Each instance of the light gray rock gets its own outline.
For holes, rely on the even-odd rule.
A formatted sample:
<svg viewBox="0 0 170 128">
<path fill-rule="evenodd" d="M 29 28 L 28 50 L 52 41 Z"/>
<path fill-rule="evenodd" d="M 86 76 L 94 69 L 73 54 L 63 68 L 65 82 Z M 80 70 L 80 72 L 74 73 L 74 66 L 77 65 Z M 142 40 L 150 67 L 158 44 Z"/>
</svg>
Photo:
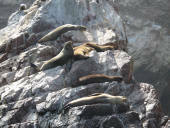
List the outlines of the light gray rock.
<svg viewBox="0 0 170 128">
<path fill-rule="evenodd" d="M 168 120 L 165 126 L 165 127 L 162 128 L 166 128 L 170 127 L 170 120 Z"/>
</svg>

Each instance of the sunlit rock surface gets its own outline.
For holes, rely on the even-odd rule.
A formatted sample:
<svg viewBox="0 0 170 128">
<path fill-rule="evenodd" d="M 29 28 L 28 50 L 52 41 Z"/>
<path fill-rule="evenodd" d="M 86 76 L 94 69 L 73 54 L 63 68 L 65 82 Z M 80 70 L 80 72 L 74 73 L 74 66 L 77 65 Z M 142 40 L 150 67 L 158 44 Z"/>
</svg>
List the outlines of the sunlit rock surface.
<svg viewBox="0 0 170 128">
<path fill-rule="evenodd" d="M 136 82 L 133 76 L 133 59 L 123 50 L 127 49 L 127 45 L 125 41 L 120 41 L 120 48 L 117 50 L 110 50 L 103 52 L 98 52 L 94 51 L 90 52 L 90 58 L 85 60 L 81 60 L 73 62 L 71 70 L 66 73 L 65 65 L 56 67 L 48 70 L 35 73 L 29 64 L 30 60 L 39 66 L 45 61 L 58 54 L 61 50 L 65 41 L 72 40 L 76 46 L 88 41 L 93 41 L 99 44 L 103 44 L 117 40 L 125 40 L 125 35 L 122 23 L 120 17 L 115 10 L 116 3 L 112 1 L 96 1 L 92 0 L 88 1 L 74 0 L 48 0 L 44 1 L 36 0 L 28 10 L 15 12 L 9 17 L 8 26 L 1 30 L 0 31 L 0 54 L 2 57 L 0 65 L 0 127 L 19 127 L 30 128 L 40 127 L 45 128 L 50 127 L 54 128 L 59 127 L 65 128 L 70 127 L 78 128 L 82 127 L 87 128 L 107 128 L 111 127 L 122 128 L 130 127 L 145 128 L 157 128 L 165 126 L 167 121 L 162 111 L 157 93 L 153 86 L 149 84 Z M 112 95 L 118 95 L 125 96 L 129 99 L 127 103 L 119 105 L 102 104 L 90 105 L 86 105 L 72 108 L 66 113 L 60 113 L 65 104 L 75 99 L 93 94 L 94 93 L 108 93 Z M 121 83 L 114 82 L 96 83 L 72 88 L 71 86 L 80 76 L 98 73 L 109 75 L 123 76 L 123 82 Z M 71 31 L 64 34 L 55 41 L 49 41 L 40 44 L 36 41 L 53 29 L 66 23 L 73 24 L 83 25 L 87 27 L 87 31 Z"/>
</svg>

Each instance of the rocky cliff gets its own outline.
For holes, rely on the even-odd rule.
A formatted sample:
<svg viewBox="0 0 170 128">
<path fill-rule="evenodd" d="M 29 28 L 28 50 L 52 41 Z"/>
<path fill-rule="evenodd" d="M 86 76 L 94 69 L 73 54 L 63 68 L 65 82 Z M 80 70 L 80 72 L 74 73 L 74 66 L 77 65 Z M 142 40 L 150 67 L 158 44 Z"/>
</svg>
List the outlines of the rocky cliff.
<svg viewBox="0 0 170 128">
<path fill-rule="evenodd" d="M 156 128 L 164 127 L 168 126 L 168 117 L 163 114 L 159 101 L 158 94 L 152 85 L 145 83 L 140 83 L 135 80 L 133 76 L 133 61 L 132 57 L 128 55 L 125 29 L 121 19 L 118 13 L 116 2 L 106 0 L 100 1 L 91 0 L 87 1 L 77 0 L 49 0 L 43 1 L 37 0 L 26 10 L 22 11 L 18 10 L 9 17 L 8 26 L 0 31 L 0 90 L 0 127 L 17 127 L 32 128 L 36 127 L 47 128 L 53 128 L 60 127 L 64 128 L 71 127 L 78 128 L 82 127 L 87 128 L 108 128 L 112 127 L 119 128 L 133 127 Z M 30 58 L 36 64 L 40 66 L 45 61 L 57 55 L 63 47 L 64 43 L 69 40 L 73 41 L 74 48 L 86 42 L 95 42 L 99 44 L 103 44 L 111 42 L 118 42 L 119 46 L 118 50 L 109 50 L 101 52 L 94 51 L 90 52 L 90 59 L 74 61 L 70 71 L 66 73 L 65 66 L 58 66 L 52 69 L 35 73 L 30 66 Z M 126 96 L 128 100 L 126 104 L 116 105 L 105 104 L 85 105 L 72 108 L 66 113 L 58 113 L 66 103 L 78 98 L 90 95 L 96 93 L 106 93 L 117 96 Z M 70 31 L 64 34 L 55 41 L 49 41 L 41 43 L 36 43 L 39 39 L 55 28 L 64 24 L 72 24 L 83 25 L 87 27 L 87 31 Z M 85 85 L 80 85 L 74 88 L 72 86 L 78 78 L 90 74 L 103 74 L 112 76 L 114 75 L 123 77 L 123 83 L 112 82 L 96 83 Z"/>
<path fill-rule="evenodd" d="M 135 61 L 134 73 L 137 80 L 142 81 L 153 84 L 155 88 L 159 91 L 161 99 L 161 103 L 164 109 L 164 111 L 170 115 L 170 104 L 168 99 L 170 90 L 170 85 L 169 74 L 170 76 L 169 67 L 170 60 L 169 58 L 170 54 L 169 50 L 170 46 L 170 24 L 169 20 L 170 15 L 169 11 L 170 11 L 170 0 L 159 1 L 161 0 L 139 0 L 141 1 L 135 0 L 132 1 L 128 0 L 120 0 L 119 5 L 120 15 L 128 22 L 126 27 L 128 32 L 127 34 L 129 41 L 128 50 L 129 48 L 129 54 L 133 56 Z"/>
<path fill-rule="evenodd" d="M 10 15 L 15 11 L 19 9 L 19 5 L 23 3 L 26 3 L 28 7 L 31 5 L 34 0 L 28 0 L 30 1 L 26 0 L 0 0 L 0 29 L 5 28 L 3 27 L 7 26 L 7 21 Z"/>
</svg>

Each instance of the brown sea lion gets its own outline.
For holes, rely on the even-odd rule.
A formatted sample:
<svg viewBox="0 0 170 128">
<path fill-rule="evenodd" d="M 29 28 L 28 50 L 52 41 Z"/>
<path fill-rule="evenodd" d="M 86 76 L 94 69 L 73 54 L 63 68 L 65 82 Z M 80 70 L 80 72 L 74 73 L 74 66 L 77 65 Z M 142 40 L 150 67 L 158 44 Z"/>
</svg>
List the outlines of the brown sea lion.
<svg viewBox="0 0 170 128">
<path fill-rule="evenodd" d="M 118 44 L 116 43 L 108 43 L 103 45 L 99 45 L 95 43 L 91 42 L 86 42 L 88 43 L 85 43 L 79 46 L 73 48 L 74 50 L 74 59 L 77 60 L 81 59 L 85 59 L 89 58 L 89 54 L 92 50 L 96 50 L 98 52 L 103 52 L 107 50 L 114 50 L 118 49 Z"/>
<path fill-rule="evenodd" d="M 78 25 L 67 24 L 60 26 L 55 29 L 54 30 L 50 32 L 39 40 L 38 42 L 40 43 L 43 42 L 56 40 L 59 36 L 71 30 L 76 30 L 85 31 L 86 29 L 86 27 L 84 26 Z"/>
<path fill-rule="evenodd" d="M 45 70 L 56 67 L 57 66 L 61 66 L 65 64 L 71 60 L 72 60 L 73 56 L 73 50 L 72 43 L 73 42 L 69 41 L 65 43 L 64 47 L 58 55 L 47 61 L 40 67 L 42 68 L 39 68 L 35 65 L 32 63 L 31 62 L 31 67 L 33 67 L 36 71 L 40 71 Z"/>
<path fill-rule="evenodd" d="M 116 43 L 108 43 L 101 45 L 99 45 L 95 43 L 91 42 L 87 42 L 86 45 L 87 46 L 88 46 L 95 49 L 97 52 L 103 52 L 109 50 L 117 50 L 118 48 L 118 44 Z"/>
<path fill-rule="evenodd" d="M 76 87 L 77 86 L 90 84 L 94 83 L 98 83 L 111 82 L 113 81 L 122 82 L 123 78 L 124 77 L 118 76 L 110 76 L 102 74 L 94 74 L 85 76 L 79 78 L 77 83 L 74 85 L 72 85 L 72 87 Z"/>
<path fill-rule="evenodd" d="M 84 105 L 89 105 L 102 103 L 103 104 L 121 104 L 127 101 L 127 98 L 124 96 L 113 96 L 109 94 L 103 93 L 97 93 L 93 94 L 89 96 L 80 98 L 72 101 L 66 104 L 63 109 L 66 110 L 70 108 Z"/>
<path fill-rule="evenodd" d="M 85 59 L 89 58 L 89 51 L 90 53 L 93 49 L 94 51 L 94 48 L 87 46 L 85 45 L 87 44 L 84 44 L 73 48 L 74 52 L 74 59 L 77 60 L 81 59 Z"/>
</svg>

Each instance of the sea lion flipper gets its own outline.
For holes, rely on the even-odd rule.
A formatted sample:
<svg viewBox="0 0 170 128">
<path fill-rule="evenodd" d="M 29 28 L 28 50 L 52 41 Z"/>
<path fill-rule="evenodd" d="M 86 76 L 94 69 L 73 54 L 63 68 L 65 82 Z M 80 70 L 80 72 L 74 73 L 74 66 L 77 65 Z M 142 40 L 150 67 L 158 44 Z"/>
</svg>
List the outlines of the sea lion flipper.
<svg viewBox="0 0 170 128">
<path fill-rule="evenodd" d="M 37 68 L 39 67 L 34 64 L 30 62 L 30 66 L 37 72 L 41 71 L 39 70 L 41 69 Z"/>
<path fill-rule="evenodd" d="M 71 107 L 71 105 L 69 104 L 68 104 L 64 105 L 64 106 L 59 112 L 58 110 L 59 114 L 63 112 L 65 114 Z"/>
<path fill-rule="evenodd" d="M 28 58 L 28 62 L 31 68 L 32 67 L 33 68 L 35 72 L 39 72 L 40 70 L 38 67 L 38 66 L 31 62 L 33 62 L 33 58 L 36 56 L 32 57 L 34 56 L 29 56 Z"/>
<path fill-rule="evenodd" d="M 74 30 L 86 31 L 87 28 L 84 26 L 78 25 L 67 24 L 60 26 L 50 32 L 41 38 L 38 42 L 39 43 L 50 41 L 51 41 L 55 40 L 63 34 L 69 31 Z"/>
</svg>

